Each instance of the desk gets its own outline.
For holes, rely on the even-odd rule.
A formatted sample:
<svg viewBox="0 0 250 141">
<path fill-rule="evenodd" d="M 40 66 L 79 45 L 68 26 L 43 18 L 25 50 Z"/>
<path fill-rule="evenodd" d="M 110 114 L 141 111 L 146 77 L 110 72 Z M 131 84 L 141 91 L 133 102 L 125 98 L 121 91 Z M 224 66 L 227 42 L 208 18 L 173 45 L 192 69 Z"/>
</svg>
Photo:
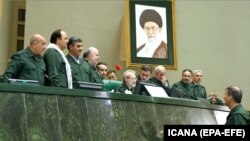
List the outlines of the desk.
<svg viewBox="0 0 250 141">
<path fill-rule="evenodd" d="M 194 100 L 171 98 L 161 98 L 136 95 L 129 95 L 99 91 L 84 90 L 49 87 L 29 86 L 10 84 L 0 83 L 0 140 L 9 141 L 13 140 L 26 141 L 97 141 L 118 141 L 122 140 L 127 141 L 142 141 L 153 140 L 162 137 L 163 125 L 172 124 L 224 124 L 227 115 L 230 111 L 226 106 L 221 106 L 202 103 Z"/>
</svg>

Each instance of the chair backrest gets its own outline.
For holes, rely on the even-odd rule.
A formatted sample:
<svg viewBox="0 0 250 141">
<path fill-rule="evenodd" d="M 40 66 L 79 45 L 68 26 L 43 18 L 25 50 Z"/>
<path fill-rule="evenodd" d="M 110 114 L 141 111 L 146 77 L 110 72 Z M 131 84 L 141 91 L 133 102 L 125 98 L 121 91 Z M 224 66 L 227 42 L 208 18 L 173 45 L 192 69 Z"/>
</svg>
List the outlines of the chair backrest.
<svg viewBox="0 0 250 141">
<path fill-rule="evenodd" d="M 0 82 L 4 82 L 4 75 L 0 75 Z"/>
<path fill-rule="evenodd" d="M 118 90 L 116 89 L 122 85 L 122 81 L 114 80 L 108 80 L 104 79 L 103 82 L 103 90 L 105 91 L 107 91 Z"/>
</svg>

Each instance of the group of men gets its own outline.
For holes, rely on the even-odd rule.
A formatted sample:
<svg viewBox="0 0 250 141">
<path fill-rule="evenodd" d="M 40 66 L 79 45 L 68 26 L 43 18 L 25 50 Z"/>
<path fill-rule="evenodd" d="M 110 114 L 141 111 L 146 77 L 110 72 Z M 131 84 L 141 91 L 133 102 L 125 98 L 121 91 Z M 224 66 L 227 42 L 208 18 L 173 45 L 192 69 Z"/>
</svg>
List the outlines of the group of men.
<svg viewBox="0 0 250 141">
<path fill-rule="evenodd" d="M 126 90 L 131 90 L 131 93 L 134 93 L 134 89 L 131 88 L 134 84 L 136 87 L 136 83 L 140 81 L 153 84 L 157 86 L 158 86 L 162 87 L 169 96 L 183 98 L 191 99 L 195 99 L 195 101 L 198 97 L 203 98 L 207 98 L 207 93 L 205 87 L 201 85 L 202 71 L 200 70 L 196 70 L 193 72 L 189 69 L 187 69 L 183 70 L 182 75 L 182 79 L 171 86 L 169 82 L 166 77 L 166 70 L 164 66 L 160 65 L 156 66 L 153 73 L 152 67 L 149 65 L 142 65 L 140 74 L 136 76 L 135 71 L 131 70 L 127 70 L 124 72 L 123 81 L 124 88 L 130 88 Z M 152 72 L 153 74 L 151 78 L 151 76 Z M 133 80 L 138 80 L 136 81 L 131 81 Z M 123 92 L 125 91 L 120 91 Z"/>
<path fill-rule="evenodd" d="M 59 29 L 54 31 L 51 35 L 50 42 L 46 48 L 46 40 L 41 34 L 34 34 L 30 39 L 30 43 L 28 47 L 16 53 L 12 56 L 5 73 L 4 77 L 6 80 L 11 78 L 29 80 L 37 80 L 40 85 L 62 87 L 71 89 L 76 86 L 78 81 L 98 83 L 103 83 L 103 79 L 107 74 L 107 64 L 99 62 L 99 51 L 94 47 L 90 47 L 81 58 L 81 54 L 83 50 L 83 44 L 81 39 L 77 37 L 70 37 L 69 40 L 65 31 Z M 159 65 L 155 67 L 152 77 L 151 78 L 152 68 L 150 65 L 143 65 L 141 68 L 141 73 L 137 76 L 135 70 L 126 70 L 123 75 L 123 81 L 122 86 L 118 88 L 119 92 L 127 94 L 133 94 L 137 83 L 140 81 L 154 84 L 163 88 L 169 96 L 193 99 L 197 99 L 198 97 L 207 98 L 206 88 L 200 84 L 203 73 L 199 70 L 195 70 L 193 73 L 189 68 L 182 71 L 182 79 L 171 86 L 169 82 L 166 78 L 166 71 L 163 65 Z M 242 91 L 239 87 L 235 86 L 226 87 L 224 98 L 225 103 L 231 111 L 228 116 L 226 124 L 245 124 L 249 123 L 249 116 L 247 111 L 241 106 Z M 63 52 L 67 47 L 69 53 L 65 56 Z M 112 79 L 116 77 L 115 75 L 112 75 Z"/>
<path fill-rule="evenodd" d="M 203 98 L 207 98 L 207 93 L 205 87 L 201 85 L 202 71 L 200 70 L 196 70 L 195 69 L 193 73 L 190 69 L 184 69 L 182 72 L 182 79 L 171 86 L 169 82 L 166 78 L 166 72 L 165 68 L 161 65 L 155 67 L 154 75 L 151 78 L 152 69 L 149 65 L 142 65 L 140 74 L 136 76 L 136 72 L 132 70 L 125 70 L 123 77 L 123 82 L 122 86 L 118 90 L 119 92 L 127 94 L 131 94 L 135 93 L 136 85 L 139 81 L 147 82 L 148 83 L 152 83 L 163 88 L 169 96 L 174 97 L 180 97 L 190 99 L 197 99 L 198 97 Z M 231 110 L 228 116 L 225 125 L 250 125 L 250 116 L 248 111 L 241 105 L 241 101 L 243 94 L 242 90 L 237 86 L 230 86 L 225 89 L 224 97 L 223 97 L 225 104 Z M 211 104 L 224 105 L 217 97 L 214 93 L 211 98 Z"/>
<path fill-rule="evenodd" d="M 46 48 L 46 40 L 43 36 L 39 34 L 35 34 L 31 37 L 29 46 L 26 48 L 16 53 L 12 56 L 4 75 L 5 80 L 12 79 L 10 78 L 29 80 L 37 80 L 41 86 L 47 86 L 62 87 L 71 89 L 78 86 L 77 81 L 98 83 L 102 83 L 102 79 L 99 73 L 96 68 L 96 66 L 99 61 L 99 52 L 95 47 L 91 47 L 81 56 L 83 49 L 83 43 L 81 39 L 77 37 L 72 37 L 68 38 L 67 33 L 59 28 L 52 33 L 50 38 L 50 42 Z M 65 56 L 63 52 L 67 47 L 69 54 Z"/>
</svg>

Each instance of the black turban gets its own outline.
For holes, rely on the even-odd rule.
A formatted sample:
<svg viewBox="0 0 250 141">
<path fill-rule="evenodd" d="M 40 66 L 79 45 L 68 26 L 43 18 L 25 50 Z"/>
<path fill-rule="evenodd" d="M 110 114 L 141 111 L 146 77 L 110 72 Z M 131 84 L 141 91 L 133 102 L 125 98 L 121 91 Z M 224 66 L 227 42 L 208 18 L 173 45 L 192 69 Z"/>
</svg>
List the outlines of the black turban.
<svg viewBox="0 0 250 141">
<path fill-rule="evenodd" d="M 156 23 L 161 29 L 162 27 L 162 19 L 159 13 L 156 11 L 152 9 L 147 9 L 143 11 L 140 17 L 140 24 L 143 29 L 144 27 L 145 22 L 151 21 Z"/>
</svg>

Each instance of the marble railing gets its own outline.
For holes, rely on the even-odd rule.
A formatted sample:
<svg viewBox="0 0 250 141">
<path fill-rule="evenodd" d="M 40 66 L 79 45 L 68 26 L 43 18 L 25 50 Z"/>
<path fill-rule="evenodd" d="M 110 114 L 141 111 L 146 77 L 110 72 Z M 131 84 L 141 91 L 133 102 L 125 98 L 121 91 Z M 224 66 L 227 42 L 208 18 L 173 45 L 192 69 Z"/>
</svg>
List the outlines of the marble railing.
<svg viewBox="0 0 250 141">
<path fill-rule="evenodd" d="M 227 107 L 201 103 L 197 101 L 184 99 L 160 98 L 136 95 L 129 95 L 114 93 L 109 93 L 101 91 L 79 90 L 75 89 L 71 90 L 62 88 L 31 86 L 20 85 L 0 83 L 0 141 L 147 141 L 162 140 L 163 136 L 163 126 L 170 124 L 224 124 L 227 115 L 229 111 Z"/>
</svg>

